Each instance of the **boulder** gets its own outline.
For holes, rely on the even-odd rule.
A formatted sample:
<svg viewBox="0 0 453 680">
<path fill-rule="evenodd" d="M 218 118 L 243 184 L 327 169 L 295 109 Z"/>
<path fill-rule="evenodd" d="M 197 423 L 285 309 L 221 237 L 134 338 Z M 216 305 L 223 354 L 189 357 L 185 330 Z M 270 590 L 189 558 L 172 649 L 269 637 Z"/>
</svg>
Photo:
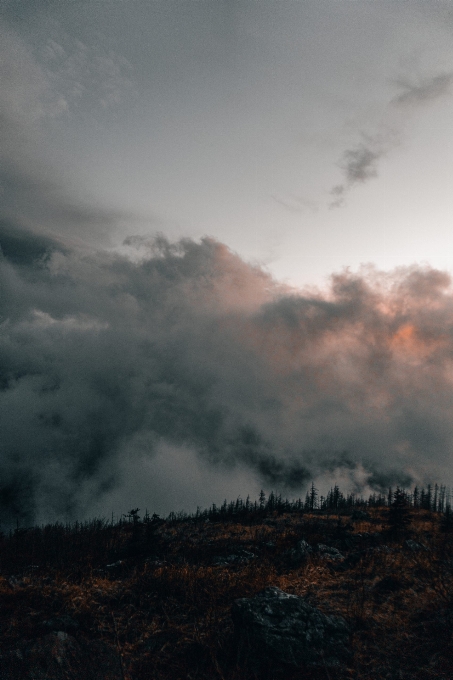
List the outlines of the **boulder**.
<svg viewBox="0 0 453 680">
<path fill-rule="evenodd" d="M 335 548 L 331 546 L 328 546 L 324 544 L 317 544 L 317 550 L 318 554 L 324 558 L 334 560 L 343 560 L 344 556 Z"/>
<path fill-rule="evenodd" d="M 430 550 L 427 546 L 421 543 L 415 541 L 411 539 L 405 540 L 404 547 L 405 548 L 413 552 L 426 551 Z"/>
<path fill-rule="evenodd" d="M 264 664 L 273 668 L 341 667 L 350 657 L 349 640 L 349 630 L 343 618 L 336 616 L 327 616 L 318 609 L 309 604 L 305 598 L 288 594 L 276 587 L 269 587 L 254 597 L 238 599 L 233 603 L 232 614 L 239 659 L 245 659 L 257 670 Z"/>
<path fill-rule="evenodd" d="M 295 547 L 289 550 L 286 554 L 289 558 L 291 562 L 296 564 L 304 561 L 312 552 L 312 547 L 303 539 L 298 541 Z"/>
<path fill-rule="evenodd" d="M 389 547 L 385 544 L 382 544 L 382 545 L 371 548 L 372 551 L 378 553 L 390 554 L 394 552 L 394 549 Z"/>
<path fill-rule="evenodd" d="M 109 570 L 115 570 L 121 568 L 123 565 L 124 567 L 125 561 L 123 560 L 119 560 L 115 562 L 110 564 L 108 564 L 104 567 Z"/>
</svg>

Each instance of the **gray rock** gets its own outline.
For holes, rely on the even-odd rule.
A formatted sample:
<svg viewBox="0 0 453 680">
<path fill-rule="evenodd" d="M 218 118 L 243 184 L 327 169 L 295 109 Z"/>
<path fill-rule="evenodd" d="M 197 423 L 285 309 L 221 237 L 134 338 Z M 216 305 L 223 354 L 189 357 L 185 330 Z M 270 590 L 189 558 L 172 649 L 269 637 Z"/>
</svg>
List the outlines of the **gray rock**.
<svg viewBox="0 0 453 680">
<path fill-rule="evenodd" d="M 390 554 L 394 552 L 394 550 L 385 544 L 383 544 L 383 545 L 372 548 L 373 551 L 379 553 Z"/>
<path fill-rule="evenodd" d="M 428 551 L 429 549 L 426 545 L 417 542 L 411 539 L 409 539 L 404 541 L 404 547 L 414 552 L 424 551 Z"/>
<path fill-rule="evenodd" d="M 290 558 L 291 562 L 296 563 L 303 562 L 313 551 L 311 546 L 303 539 L 297 542 L 295 547 L 290 550 L 285 554 Z"/>
<path fill-rule="evenodd" d="M 17 579 L 13 574 L 8 580 L 8 583 L 11 588 L 15 590 L 23 586 L 24 585 L 22 580 Z"/>
<path fill-rule="evenodd" d="M 246 549 L 242 549 L 238 551 L 239 556 L 242 560 L 246 560 L 248 561 L 253 559 L 257 556 L 252 552 Z"/>
<path fill-rule="evenodd" d="M 119 560 L 115 562 L 110 564 L 106 564 L 105 568 L 110 570 L 115 569 L 122 567 L 125 563 L 124 560 Z"/>
<path fill-rule="evenodd" d="M 314 667 L 339 667 L 350 658 L 349 639 L 349 631 L 345 621 L 341 617 L 325 615 L 318 609 L 310 605 L 304 598 L 286 593 L 276 587 L 269 587 L 253 598 L 245 598 L 234 601 L 232 615 L 238 649 L 239 658 L 246 658 L 253 667 L 258 668 L 263 664 L 282 668 L 290 666 L 295 668 Z"/>
<path fill-rule="evenodd" d="M 317 544 L 317 552 L 323 557 L 327 559 L 340 560 L 344 559 L 344 556 L 335 548 L 331 546 L 328 546 L 324 544 Z"/>
<path fill-rule="evenodd" d="M 230 562 L 229 562 L 227 557 L 223 557 L 217 556 L 212 558 L 212 565 L 215 566 L 229 566 Z"/>
<path fill-rule="evenodd" d="M 145 564 L 153 568 L 157 568 L 162 567 L 167 565 L 167 561 L 159 559 L 155 558 L 157 559 L 149 559 L 145 560 Z"/>
</svg>

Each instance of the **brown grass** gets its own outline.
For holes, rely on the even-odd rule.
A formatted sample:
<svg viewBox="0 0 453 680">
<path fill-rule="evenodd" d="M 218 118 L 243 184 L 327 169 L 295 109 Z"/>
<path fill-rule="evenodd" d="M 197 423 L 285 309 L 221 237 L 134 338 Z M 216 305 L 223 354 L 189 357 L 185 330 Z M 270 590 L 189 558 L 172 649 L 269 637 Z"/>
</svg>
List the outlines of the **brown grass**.
<svg viewBox="0 0 453 680">
<path fill-rule="evenodd" d="M 386 508 L 370 509 L 370 519 L 338 528 L 338 515 L 300 514 L 264 516 L 257 523 L 207 523 L 188 520 L 152 523 L 151 528 L 142 523 L 110 525 L 101 522 L 85 528 L 56 527 L 16 533 L 2 539 L 0 589 L 0 654 L 7 654 L 20 640 L 38 638 L 49 630 L 46 621 L 67 615 L 73 620 L 75 637 L 103 640 L 116 649 L 122 660 L 125 680 L 252 680 L 257 675 L 237 663 L 230 612 L 235 598 L 252 596 L 270 584 L 304 597 L 325 612 L 343 616 L 350 625 L 353 662 L 338 677 L 365 680 L 453 678 L 453 537 L 440 532 L 437 514 L 413 509 L 411 526 L 404 536 L 390 537 L 386 532 Z M 344 563 L 329 562 L 314 553 L 301 565 L 293 565 L 284 553 L 302 537 L 312 544 L 321 543 L 337 546 L 347 558 Z M 254 552 L 258 556 L 247 564 L 213 566 L 212 557 L 230 554 L 241 548 Z M 300 671 L 285 671 L 284 678 L 335 678 L 333 671 Z M 408 537 L 425 545 L 428 549 L 413 552 L 403 544 Z M 270 669 L 262 678 L 281 677 Z M 108 569 L 106 565 L 120 559 L 122 563 Z M 274 524 L 263 524 L 266 519 L 274 520 Z"/>
</svg>

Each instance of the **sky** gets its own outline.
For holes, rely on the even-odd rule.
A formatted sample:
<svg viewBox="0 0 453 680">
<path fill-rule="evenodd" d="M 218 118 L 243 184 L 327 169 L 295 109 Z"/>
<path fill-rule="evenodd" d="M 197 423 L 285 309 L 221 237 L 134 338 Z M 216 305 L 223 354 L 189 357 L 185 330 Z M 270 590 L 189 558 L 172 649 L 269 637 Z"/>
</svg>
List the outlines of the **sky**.
<svg viewBox="0 0 453 680">
<path fill-rule="evenodd" d="M 163 513 L 275 489 L 297 496 L 313 478 L 322 488 L 336 479 L 360 491 L 452 479 L 452 338 L 453 90 L 453 5 L 449 2 L 362 0 L 41 0 L 0 0 L 0 466 L 0 509 L 6 517 L 32 521 L 126 512 L 131 505 Z"/>
</svg>

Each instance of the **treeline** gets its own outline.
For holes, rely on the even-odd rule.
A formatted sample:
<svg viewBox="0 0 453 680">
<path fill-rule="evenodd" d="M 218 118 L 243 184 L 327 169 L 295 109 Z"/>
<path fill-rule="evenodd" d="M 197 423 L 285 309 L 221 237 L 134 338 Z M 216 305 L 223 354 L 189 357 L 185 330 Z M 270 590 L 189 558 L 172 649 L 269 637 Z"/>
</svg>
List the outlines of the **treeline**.
<svg viewBox="0 0 453 680">
<path fill-rule="evenodd" d="M 408 509 L 420 509 L 453 516 L 452 502 L 453 498 L 451 487 L 437 484 L 428 484 L 426 488 L 417 486 L 411 491 L 399 487 L 391 488 L 385 493 L 373 493 L 367 498 L 352 492 L 344 494 L 336 483 L 324 497 L 312 483 L 304 498 L 290 499 L 272 491 L 266 496 L 265 492 L 261 491 L 257 500 L 251 500 L 249 496 L 244 500 L 240 497 L 230 503 L 226 500 L 220 505 L 213 504 L 208 508 L 197 508 L 196 512 L 190 513 L 184 511 L 172 512 L 164 519 L 155 513 L 151 515 L 146 510 L 142 518 L 139 508 L 131 509 L 128 513 L 117 516 L 112 515 L 110 520 L 97 518 L 83 522 L 49 524 L 39 528 L 45 532 L 66 532 L 77 534 L 92 533 L 125 524 L 154 526 L 158 523 L 168 521 L 172 522 L 189 520 L 200 521 L 206 520 L 217 521 L 242 518 L 258 519 L 271 513 L 292 513 L 317 512 L 322 513 L 348 511 L 348 510 L 386 507 L 390 508 L 396 504 L 403 505 Z M 32 528 L 21 527 L 17 519 L 16 529 L 10 528 L 5 533 L 11 537 L 28 531 Z M 6 535 L 0 524 L 0 537 Z"/>
<path fill-rule="evenodd" d="M 57 523 L 38 526 L 8 528 L 0 532 L 0 573 L 16 573 L 49 568 L 72 569 L 73 575 L 90 568 L 104 565 L 115 567 L 115 563 L 132 556 L 153 554 L 160 540 L 159 536 L 171 525 L 186 522 L 197 523 L 213 522 L 259 524 L 276 515 L 295 514 L 356 515 L 356 519 L 367 518 L 366 510 L 374 508 L 387 508 L 384 524 L 396 535 L 409 525 L 414 513 L 425 511 L 439 514 L 441 531 L 453 533 L 453 517 L 451 488 L 443 485 L 429 485 L 425 488 L 416 487 L 411 491 L 397 487 L 384 494 L 371 494 L 368 498 L 352 493 L 344 494 L 336 484 L 325 496 L 320 495 L 313 482 L 304 498 L 290 499 L 272 491 L 267 496 L 262 490 L 257 500 L 240 498 L 204 509 L 198 508 L 195 513 L 172 512 L 165 518 L 146 512 L 141 516 L 139 507 L 132 509 L 126 514 L 80 522 Z"/>
<path fill-rule="evenodd" d="M 452 514 L 452 495 L 450 486 L 434 484 L 428 484 L 426 488 L 417 486 L 411 491 L 405 490 L 398 487 L 388 489 L 387 493 L 371 493 L 368 498 L 352 493 L 344 494 L 337 485 L 331 488 L 325 497 L 319 493 L 313 482 L 304 499 L 300 498 L 290 500 L 272 491 L 268 496 L 261 490 L 258 500 L 251 501 L 249 496 L 244 500 L 239 497 L 236 501 L 224 502 L 219 506 L 215 504 L 206 509 L 197 508 L 197 512 L 190 514 L 183 512 L 176 513 L 172 512 L 167 519 L 171 521 L 188 519 L 217 521 L 235 517 L 255 515 L 265 515 L 272 512 L 284 513 L 323 512 L 384 507 L 392 507 L 395 503 L 404 504 L 407 508 L 422 509 L 434 512 Z M 145 515 L 144 521 L 150 521 L 149 516 Z"/>
</svg>

